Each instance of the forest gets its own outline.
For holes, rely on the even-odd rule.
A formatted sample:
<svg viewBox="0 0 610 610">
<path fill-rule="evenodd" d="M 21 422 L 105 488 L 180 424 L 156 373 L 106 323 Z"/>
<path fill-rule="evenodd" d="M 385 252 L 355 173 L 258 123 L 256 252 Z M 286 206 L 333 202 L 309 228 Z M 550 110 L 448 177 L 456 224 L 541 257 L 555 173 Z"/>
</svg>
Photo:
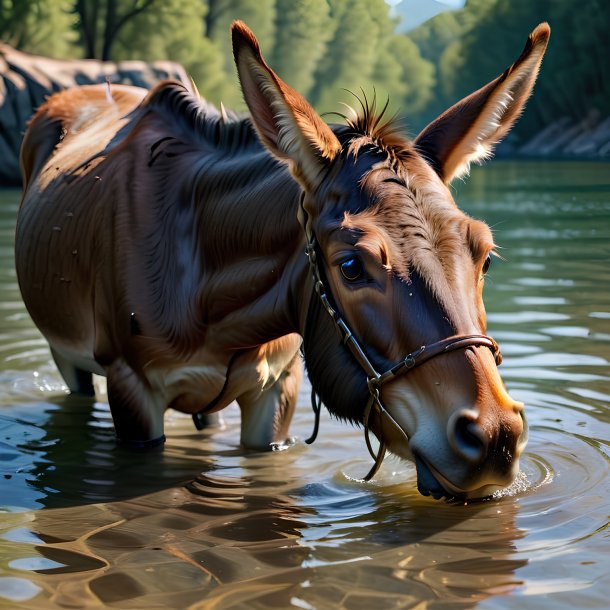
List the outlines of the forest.
<svg viewBox="0 0 610 610">
<path fill-rule="evenodd" d="M 124 59 L 171 59 L 184 65 L 205 98 L 240 111 L 244 108 L 233 67 L 228 28 L 234 18 L 244 19 L 257 34 L 269 63 L 285 80 L 304 94 L 321 113 L 341 110 L 340 102 L 356 105 L 355 96 L 376 94 L 383 103 L 389 97 L 390 113 L 397 113 L 413 134 L 446 107 L 499 74 L 519 55 L 528 33 L 541 21 L 548 21 L 552 29 L 551 42 L 535 95 L 515 133 L 531 134 L 564 117 L 579 122 L 592 114 L 603 117 L 610 116 L 610 2 L 598 0 L 577 3 L 573 0 L 468 0 L 463 9 L 442 13 L 406 34 L 399 33 L 389 5 L 383 0 L 0 0 L 0 39 L 19 49 L 58 58 L 93 58 L 116 61 Z"/>
</svg>

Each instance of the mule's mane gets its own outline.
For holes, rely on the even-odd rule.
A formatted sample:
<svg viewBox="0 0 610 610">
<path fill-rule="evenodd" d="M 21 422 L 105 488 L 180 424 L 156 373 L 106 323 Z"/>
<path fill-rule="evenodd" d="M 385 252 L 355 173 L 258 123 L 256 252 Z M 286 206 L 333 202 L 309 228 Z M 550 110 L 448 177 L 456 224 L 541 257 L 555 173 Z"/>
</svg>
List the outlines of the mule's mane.
<svg viewBox="0 0 610 610">
<path fill-rule="evenodd" d="M 260 143 L 249 119 L 234 112 L 223 108 L 221 113 L 212 103 L 198 97 L 191 92 L 181 83 L 169 81 L 165 81 L 157 85 L 150 93 L 142 104 L 142 108 L 153 110 L 168 120 L 177 124 L 193 140 L 202 140 L 213 143 L 216 147 L 230 150 L 237 146 L 241 148 L 260 147 Z"/>
<path fill-rule="evenodd" d="M 237 146 L 248 148 L 259 148 L 261 144 L 248 116 L 239 114 L 223 108 L 221 112 L 207 100 L 199 98 L 179 82 L 165 81 L 156 86 L 142 103 L 142 108 L 153 110 L 169 120 L 178 124 L 194 141 L 201 140 L 212 143 L 219 148 L 230 150 Z M 342 141 L 347 142 L 352 154 L 357 155 L 363 146 L 371 145 L 402 161 L 411 155 L 412 145 L 402 132 L 402 127 L 396 116 L 387 117 L 388 103 L 378 110 L 376 97 L 369 101 L 364 94 L 362 98 L 357 98 L 360 106 L 360 112 L 348 106 L 348 114 L 334 113 L 345 121 L 345 125 L 336 125 L 332 127 Z"/>
</svg>

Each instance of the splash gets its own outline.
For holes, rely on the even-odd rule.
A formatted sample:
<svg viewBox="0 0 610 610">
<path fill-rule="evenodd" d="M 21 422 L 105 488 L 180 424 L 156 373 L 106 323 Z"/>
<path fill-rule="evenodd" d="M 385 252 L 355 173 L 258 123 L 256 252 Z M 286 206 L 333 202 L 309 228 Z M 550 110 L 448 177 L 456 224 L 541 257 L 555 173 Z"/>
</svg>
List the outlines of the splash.
<svg viewBox="0 0 610 610">
<path fill-rule="evenodd" d="M 498 490 L 492 495 L 491 499 L 496 500 L 508 497 L 513 497 L 522 495 L 532 490 L 537 489 L 542 486 L 551 483 L 553 479 L 553 472 L 544 464 L 538 462 L 539 471 L 535 480 L 531 480 L 523 470 L 519 471 L 512 484 L 505 488 Z"/>
</svg>

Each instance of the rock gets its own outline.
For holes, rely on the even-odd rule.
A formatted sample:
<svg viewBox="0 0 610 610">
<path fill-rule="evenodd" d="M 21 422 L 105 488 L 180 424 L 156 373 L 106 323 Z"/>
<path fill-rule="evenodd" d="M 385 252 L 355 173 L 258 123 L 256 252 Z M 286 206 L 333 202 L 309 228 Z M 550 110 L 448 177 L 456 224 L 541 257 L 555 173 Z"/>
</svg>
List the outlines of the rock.
<svg viewBox="0 0 610 610">
<path fill-rule="evenodd" d="M 602 112 L 594 108 L 578 121 L 568 117 L 563 118 L 550 124 L 515 151 L 516 156 L 539 157 L 554 157 L 600 159 L 610 156 L 610 117 L 603 118 Z"/>
<path fill-rule="evenodd" d="M 539 155 L 550 154 L 558 145 L 557 141 L 563 136 L 569 128 L 572 122 L 569 118 L 565 117 L 560 120 L 550 124 L 525 144 L 519 148 L 519 154 L 526 155 Z"/>
<path fill-rule="evenodd" d="M 0 186 L 20 186 L 19 150 L 27 122 L 39 105 L 51 94 L 62 89 L 84 84 L 109 82 L 134 85 L 150 89 L 158 82 L 165 79 L 177 80 L 192 88 L 191 80 L 181 65 L 168 61 L 148 63 L 140 61 L 104 62 L 93 60 L 58 60 L 21 52 L 5 44 L 0 44 Z"/>
</svg>

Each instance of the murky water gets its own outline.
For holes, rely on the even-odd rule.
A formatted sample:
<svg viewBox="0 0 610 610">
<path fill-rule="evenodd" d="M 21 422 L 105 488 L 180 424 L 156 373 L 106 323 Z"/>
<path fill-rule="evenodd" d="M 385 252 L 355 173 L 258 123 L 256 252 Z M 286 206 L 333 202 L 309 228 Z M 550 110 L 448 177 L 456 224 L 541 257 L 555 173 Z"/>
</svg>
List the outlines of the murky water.
<svg viewBox="0 0 610 610">
<path fill-rule="evenodd" d="M 491 334 L 500 342 L 505 356 L 502 372 L 512 395 L 526 403 L 531 432 L 521 474 L 511 493 L 483 503 L 452 505 L 419 496 L 413 466 L 387 459 L 378 478 L 367 484 L 355 481 L 370 465 L 360 432 L 325 417 L 315 446 L 300 442 L 285 452 L 245 455 L 238 447 L 238 411 L 225 411 L 226 427 L 214 432 L 196 433 L 188 417 L 167 413 L 168 442 L 163 452 L 140 454 L 116 447 L 107 404 L 66 395 L 46 345 L 27 316 L 19 296 L 12 260 L 14 222 L 19 194 L 15 191 L 0 192 L 0 608 L 32 609 L 67 608 L 209 609 L 328 608 L 362 609 L 425 608 L 610 608 L 609 534 L 610 472 L 610 166 L 601 164 L 494 163 L 476 170 L 457 195 L 466 210 L 492 224 L 506 262 L 495 261 L 485 288 Z M 313 422 L 305 387 L 291 432 L 302 439 L 308 436 Z"/>
</svg>

